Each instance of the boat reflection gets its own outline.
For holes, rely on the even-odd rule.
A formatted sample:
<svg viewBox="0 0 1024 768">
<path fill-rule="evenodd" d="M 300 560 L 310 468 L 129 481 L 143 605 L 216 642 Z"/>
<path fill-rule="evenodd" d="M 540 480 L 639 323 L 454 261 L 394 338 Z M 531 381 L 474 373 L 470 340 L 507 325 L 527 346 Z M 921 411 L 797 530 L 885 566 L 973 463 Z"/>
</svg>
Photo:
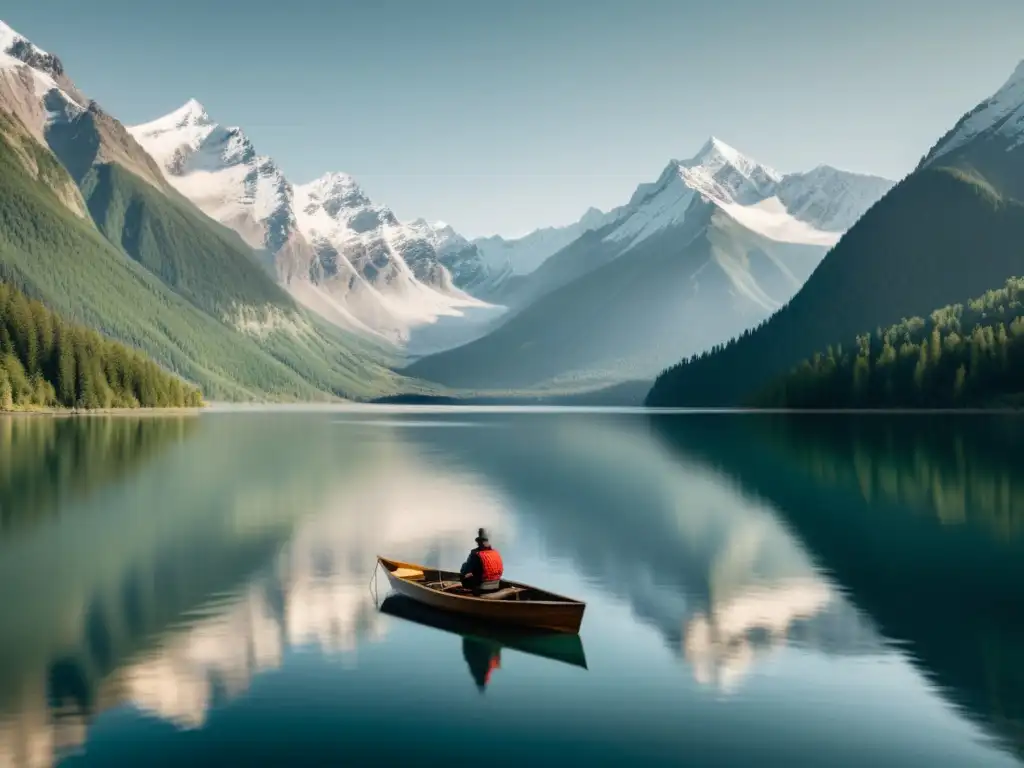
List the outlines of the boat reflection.
<svg viewBox="0 0 1024 768">
<path fill-rule="evenodd" d="M 441 612 L 400 595 L 389 595 L 379 606 L 379 612 L 418 624 L 461 636 L 463 654 L 478 690 L 483 693 L 490 681 L 492 673 L 500 667 L 502 649 L 507 648 L 585 669 L 587 665 L 582 641 L 578 635 L 496 627 L 467 618 Z"/>
</svg>

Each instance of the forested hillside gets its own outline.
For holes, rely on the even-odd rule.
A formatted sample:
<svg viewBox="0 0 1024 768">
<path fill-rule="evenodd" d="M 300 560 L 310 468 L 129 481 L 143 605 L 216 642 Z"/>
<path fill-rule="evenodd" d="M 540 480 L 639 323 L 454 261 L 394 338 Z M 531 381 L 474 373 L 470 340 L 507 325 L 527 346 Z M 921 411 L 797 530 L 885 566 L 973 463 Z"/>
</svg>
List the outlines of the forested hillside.
<svg viewBox="0 0 1024 768">
<path fill-rule="evenodd" d="M 916 317 L 882 330 L 863 334 L 850 343 L 831 347 L 804 361 L 753 399 L 753 405 L 801 409 L 981 406 L 1013 401 L 1024 393 L 1024 279 L 1013 278 L 1000 290 L 993 290 L 970 302 L 943 307 L 924 319 Z"/>
<path fill-rule="evenodd" d="M 765 323 L 722 346 L 678 364 L 659 376 L 646 401 L 653 406 L 731 406 L 743 403 L 802 360 L 833 344 L 881 326 L 886 327 L 907 317 L 920 316 L 973 295 L 977 296 L 1015 275 L 1024 274 L 1024 205 L 1001 195 L 981 177 L 950 169 L 928 169 L 912 174 L 871 209 L 832 250 L 796 296 Z"/>
<path fill-rule="evenodd" d="M 90 213 L 101 232 L 140 264 L 198 307 L 214 315 L 231 317 L 238 306 L 258 308 L 262 317 L 269 306 L 293 311 L 295 303 L 264 269 L 257 268 L 251 251 L 235 233 L 208 218 L 173 190 L 164 193 L 122 167 L 112 164 L 93 166 L 80 184 Z"/>
<path fill-rule="evenodd" d="M 120 344 L 105 339 L 93 331 L 67 323 L 45 308 L 40 302 L 31 300 L 8 284 L 0 283 L 0 411 L 38 407 L 57 407 L 90 409 L 111 408 L 197 407 L 203 404 L 198 389 L 165 371 L 139 353 Z"/>
<path fill-rule="evenodd" d="M 394 376 L 382 366 L 382 351 L 347 337 L 304 313 L 292 313 L 286 296 L 269 316 L 233 318 L 253 322 L 248 331 L 233 327 L 220 318 L 237 305 L 255 306 L 253 299 L 281 297 L 280 291 L 253 263 L 246 266 L 245 253 L 217 251 L 216 236 L 235 237 L 226 231 L 199 235 L 187 230 L 181 214 L 158 208 L 148 193 L 127 182 L 100 186 L 116 199 L 99 206 L 99 188 L 86 187 L 91 211 L 113 216 L 105 225 L 110 241 L 90 221 L 76 216 L 53 190 L 74 187 L 65 169 L 45 147 L 40 146 L 16 118 L 0 110 L 0 279 L 10 282 L 68 320 L 139 349 L 167 369 L 200 386 L 207 398 L 233 400 L 322 400 L 331 395 L 349 398 L 373 397 L 392 391 Z M 135 261 L 121 250 L 122 245 L 135 252 Z M 128 172 L 111 169 L 105 173 L 128 176 Z M 143 265 L 157 269 L 159 277 Z M 205 219 L 209 228 L 220 227 Z"/>
</svg>

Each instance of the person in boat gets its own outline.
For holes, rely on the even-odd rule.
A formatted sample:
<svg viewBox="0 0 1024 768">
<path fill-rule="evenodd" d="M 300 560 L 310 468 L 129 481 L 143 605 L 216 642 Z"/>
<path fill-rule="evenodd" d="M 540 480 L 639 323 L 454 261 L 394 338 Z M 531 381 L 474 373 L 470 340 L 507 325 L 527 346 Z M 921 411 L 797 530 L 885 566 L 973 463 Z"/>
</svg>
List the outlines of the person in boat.
<svg viewBox="0 0 1024 768">
<path fill-rule="evenodd" d="M 477 594 L 493 592 L 500 589 L 500 584 L 503 573 L 503 564 L 500 553 L 490 546 L 488 532 L 483 528 L 479 528 L 476 539 L 477 547 L 470 551 L 467 561 L 462 566 L 460 572 L 462 585 Z"/>
</svg>

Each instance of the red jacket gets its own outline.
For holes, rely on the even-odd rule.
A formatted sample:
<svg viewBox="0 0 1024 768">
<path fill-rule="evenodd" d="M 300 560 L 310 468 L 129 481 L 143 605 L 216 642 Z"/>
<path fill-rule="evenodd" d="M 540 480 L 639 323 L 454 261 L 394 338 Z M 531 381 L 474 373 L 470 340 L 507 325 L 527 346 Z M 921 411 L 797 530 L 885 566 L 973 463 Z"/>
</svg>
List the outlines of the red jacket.
<svg viewBox="0 0 1024 768">
<path fill-rule="evenodd" d="M 471 551 L 466 563 L 462 566 L 461 573 L 463 577 L 471 576 L 475 579 L 479 579 L 480 585 L 496 586 L 496 582 L 500 582 L 503 575 L 503 564 L 500 553 L 491 547 L 478 547 Z"/>
</svg>

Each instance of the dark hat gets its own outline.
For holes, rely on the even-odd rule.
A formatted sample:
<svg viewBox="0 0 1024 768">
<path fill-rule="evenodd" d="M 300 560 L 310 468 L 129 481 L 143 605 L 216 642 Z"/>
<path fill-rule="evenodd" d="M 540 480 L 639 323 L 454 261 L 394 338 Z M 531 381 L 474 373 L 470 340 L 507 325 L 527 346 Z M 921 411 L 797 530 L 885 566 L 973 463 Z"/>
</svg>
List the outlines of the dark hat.
<svg viewBox="0 0 1024 768">
<path fill-rule="evenodd" d="M 482 542 L 489 541 L 489 537 L 486 529 L 482 527 L 478 529 L 478 534 L 475 540 L 478 542 Z"/>
</svg>

